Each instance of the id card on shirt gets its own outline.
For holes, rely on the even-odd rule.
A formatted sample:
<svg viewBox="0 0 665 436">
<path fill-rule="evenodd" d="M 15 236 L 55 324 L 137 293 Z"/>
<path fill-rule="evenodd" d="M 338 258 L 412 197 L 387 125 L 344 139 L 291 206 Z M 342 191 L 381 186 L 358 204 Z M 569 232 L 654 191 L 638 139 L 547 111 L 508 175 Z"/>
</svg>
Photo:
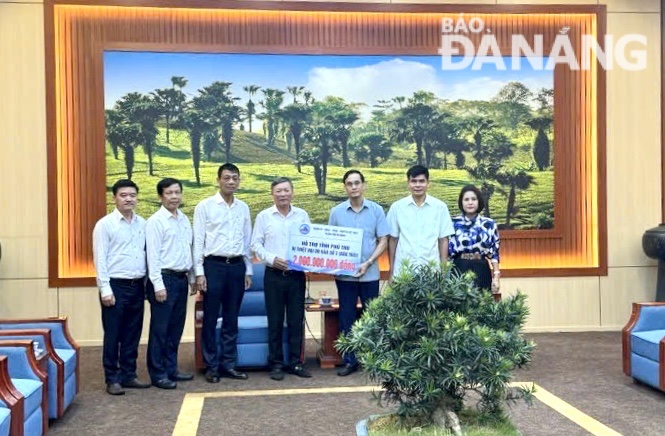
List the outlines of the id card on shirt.
<svg viewBox="0 0 665 436">
<path fill-rule="evenodd" d="M 291 228 L 289 236 L 288 258 L 289 268 L 294 270 L 337 275 L 353 275 L 358 268 L 361 261 L 363 229 L 314 224 L 302 224 L 299 226 Z"/>
</svg>

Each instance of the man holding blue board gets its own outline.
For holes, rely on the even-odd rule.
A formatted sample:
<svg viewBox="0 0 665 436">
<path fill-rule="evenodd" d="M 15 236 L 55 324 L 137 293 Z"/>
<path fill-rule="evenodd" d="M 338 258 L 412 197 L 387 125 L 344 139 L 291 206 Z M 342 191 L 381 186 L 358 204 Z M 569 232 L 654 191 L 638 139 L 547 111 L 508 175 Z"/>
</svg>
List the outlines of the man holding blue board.
<svg viewBox="0 0 665 436">
<path fill-rule="evenodd" d="M 363 198 L 366 187 L 364 175 L 359 170 L 349 170 L 344 174 L 343 179 L 344 186 L 348 199 L 331 209 L 328 225 L 363 229 L 361 257 L 361 262 L 355 272 L 351 275 L 336 275 L 336 282 L 339 298 L 339 325 L 341 333 L 348 333 L 357 318 L 356 304 L 360 296 L 363 311 L 370 300 L 379 296 L 379 283 L 380 273 L 377 261 L 387 247 L 387 240 L 390 230 L 382 207 L 376 203 Z M 338 376 L 346 376 L 358 370 L 358 363 L 353 353 L 345 353 L 343 357 L 344 365 L 338 372 Z"/>
<path fill-rule="evenodd" d="M 271 183 L 271 194 L 275 205 L 262 211 L 257 215 L 251 241 L 251 247 L 257 258 L 266 264 L 264 279 L 265 300 L 268 322 L 270 378 L 277 381 L 284 380 L 284 371 L 304 378 L 312 377 L 309 371 L 305 368 L 301 359 L 301 350 L 303 338 L 304 305 L 306 286 L 305 272 L 291 269 L 288 259 L 290 229 L 309 229 L 311 222 L 307 211 L 291 205 L 294 193 L 292 180 L 282 176 Z M 284 356 L 282 341 L 285 312 L 288 332 L 289 351 L 288 356 Z"/>
</svg>

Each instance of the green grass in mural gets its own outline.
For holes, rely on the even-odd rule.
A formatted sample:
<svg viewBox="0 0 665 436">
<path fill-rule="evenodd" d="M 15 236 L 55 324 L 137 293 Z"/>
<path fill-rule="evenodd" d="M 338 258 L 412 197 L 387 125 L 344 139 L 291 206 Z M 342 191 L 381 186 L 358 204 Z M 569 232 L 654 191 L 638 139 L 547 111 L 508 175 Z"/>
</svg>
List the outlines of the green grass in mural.
<svg viewBox="0 0 665 436">
<path fill-rule="evenodd" d="M 270 194 L 270 181 L 279 176 L 288 176 L 294 181 L 295 191 L 294 204 L 307 210 L 313 222 L 326 223 L 330 208 L 346 198 L 341 178 L 348 168 L 342 168 L 339 161 L 333 160 L 328 169 L 327 195 L 318 195 L 312 167 L 303 165 L 303 172 L 299 174 L 294 164 L 295 156 L 287 151 L 284 142 L 276 141 L 276 147 L 267 147 L 262 136 L 255 133 L 236 131 L 234 135 L 231 160 L 240 167 L 242 179 L 240 189 L 237 196 L 249 205 L 253 220 L 258 212 L 272 205 Z M 171 144 L 165 146 L 164 132 L 161 128 L 157 141 L 159 145 L 153 155 L 154 175 L 149 176 L 147 158 L 141 149 L 136 149 L 133 179 L 140 187 L 138 213 L 147 219 L 160 207 L 156 192 L 156 183 L 164 177 L 174 177 L 181 180 L 184 186 L 184 203 L 182 209 L 191 219 L 196 203 L 216 192 L 216 172 L 223 159 L 220 154 L 213 154 L 212 162 L 202 161 L 200 166 L 201 186 L 197 186 L 191 160 L 188 134 L 183 131 L 171 130 Z M 405 172 L 414 154 L 413 150 L 400 150 L 397 146 L 388 167 L 368 168 L 361 164 L 353 167 L 363 171 L 368 182 L 366 197 L 382 205 L 386 211 L 393 201 L 408 195 Z M 511 221 L 515 228 L 534 228 L 533 219 L 539 214 L 551 215 L 553 208 L 553 171 L 536 172 L 529 173 L 535 178 L 535 182 L 527 191 L 518 193 L 516 203 L 519 209 Z M 469 182 L 467 171 L 456 169 L 442 170 L 433 168 L 430 172 L 430 183 L 429 193 L 445 201 L 453 215 L 458 214 L 457 199 L 461 187 Z M 125 166 L 121 152 L 118 160 L 114 159 L 109 146 L 107 146 L 107 204 L 110 211 L 113 207 L 111 187 L 118 178 L 126 178 Z M 491 199 L 491 215 L 500 221 L 505 219 L 507 198 L 497 190 Z M 512 160 L 529 158 L 516 153 Z"/>
</svg>

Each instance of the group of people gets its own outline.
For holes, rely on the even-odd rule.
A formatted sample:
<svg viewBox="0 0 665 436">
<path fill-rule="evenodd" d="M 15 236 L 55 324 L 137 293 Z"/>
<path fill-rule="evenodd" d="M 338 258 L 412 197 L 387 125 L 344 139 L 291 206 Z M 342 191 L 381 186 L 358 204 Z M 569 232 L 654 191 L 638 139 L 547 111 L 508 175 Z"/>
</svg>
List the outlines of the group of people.
<svg viewBox="0 0 665 436">
<path fill-rule="evenodd" d="M 192 226 L 180 209 L 183 187 L 179 179 L 165 178 L 156 185 L 161 208 L 146 221 L 135 213 L 139 189 L 131 180 L 118 180 L 112 187 L 115 210 L 97 222 L 93 234 L 93 247 L 104 329 L 103 360 L 107 394 L 122 395 L 126 388 L 176 388 L 177 382 L 192 380 L 195 375 L 178 370 L 178 349 L 185 322 L 188 295 L 201 294 L 203 302 L 202 350 L 206 382 L 218 383 L 222 377 L 245 381 L 247 374 L 236 369 L 238 325 L 238 314 L 245 290 L 252 286 L 253 258 L 265 263 L 264 288 L 268 322 L 270 379 L 281 381 L 286 373 L 306 378 L 311 377 L 301 358 L 306 280 L 305 273 L 290 269 L 287 258 L 290 228 L 311 223 L 308 212 L 293 205 L 294 185 L 286 176 L 275 179 L 270 188 L 274 205 L 258 213 L 253 228 L 248 205 L 235 196 L 241 182 L 240 171 L 236 165 L 225 163 L 217 171 L 218 193 L 196 204 Z M 339 299 L 340 333 L 349 332 L 358 314 L 356 306 L 359 298 L 364 309 L 370 300 L 379 296 L 379 257 L 388 249 L 391 277 L 397 275 L 406 264 L 415 265 L 452 259 L 456 271 L 475 271 L 477 287 L 499 292 L 499 238 L 495 221 L 479 215 L 485 205 L 481 193 L 475 186 L 465 186 L 459 196 L 460 216 L 452 220 L 446 203 L 428 194 L 429 170 L 416 164 L 406 172 L 410 195 L 393 203 L 386 215 L 380 205 L 365 198 L 366 181 L 361 171 L 349 169 L 342 178 L 348 199 L 330 210 L 328 225 L 363 229 L 361 261 L 353 275 L 340 275 L 335 278 Z M 145 297 L 150 303 L 151 311 L 147 361 L 150 383 L 138 381 L 136 360 L 142 328 Z M 358 370 L 358 363 L 353 353 L 347 353 L 337 375 L 346 376 Z M 288 331 L 288 355 L 284 355 L 281 342 L 285 317 Z M 216 327 L 221 310 L 221 348 L 217 348 Z"/>
</svg>

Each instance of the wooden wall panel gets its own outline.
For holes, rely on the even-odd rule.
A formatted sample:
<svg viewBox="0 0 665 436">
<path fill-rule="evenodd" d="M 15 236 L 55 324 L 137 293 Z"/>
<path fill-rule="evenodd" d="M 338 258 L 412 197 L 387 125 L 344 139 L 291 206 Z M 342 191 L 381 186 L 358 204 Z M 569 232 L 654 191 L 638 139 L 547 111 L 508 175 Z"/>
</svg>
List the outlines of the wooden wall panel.
<svg viewBox="0 0 665 436">
<path fill-rule="evenodd" d="M 498 35 L 502 53 L 511 54 L 511 34 L 522 34 L 528 39 L 537 34 L 543 35 L 546 53 L 563 26 L 570 26 L 570 39 L 580 49 L 582 33 L 605 33 L 605 8 L 581 6 L 432 6 L 239 2 L 219 2 L 219 9 L 206 9 L 210 3 L 191 0 L 183 4 L 190 9 L 157 8 L 148 6 L 175 6 L 174 1 L 143 1 L 129 8 L 122 1 L 114 2 L 120 6 L 75 5 L 76 1 L 58 1 L 45 3 L 47 58 L 47 92 L 49 147 L 49 158 L 50 198 L 59 206 L 50 213 L 50 282 L 52 286 L 92 285 L 93 281 L 91 234 L 95 221 L 105 214 L 105 156 L 102 53 L 106 49 L 174 51 L 266 53 L 436 55 L 441 44 L 441 19 L 446 16 L 457 20 L 459 12 L 473 13 Z M 503 231 L 502 268 L 507 276 L 544 276 L 597 275 L 606 273 L 604 168 L 605 90 L 604 71 L 594 68 L 589 71 L 574 71 L 559 65 L 555 71 L 555 231 Z M 471 34 L 477 46 L 481 35 Z"/>
</svg>

